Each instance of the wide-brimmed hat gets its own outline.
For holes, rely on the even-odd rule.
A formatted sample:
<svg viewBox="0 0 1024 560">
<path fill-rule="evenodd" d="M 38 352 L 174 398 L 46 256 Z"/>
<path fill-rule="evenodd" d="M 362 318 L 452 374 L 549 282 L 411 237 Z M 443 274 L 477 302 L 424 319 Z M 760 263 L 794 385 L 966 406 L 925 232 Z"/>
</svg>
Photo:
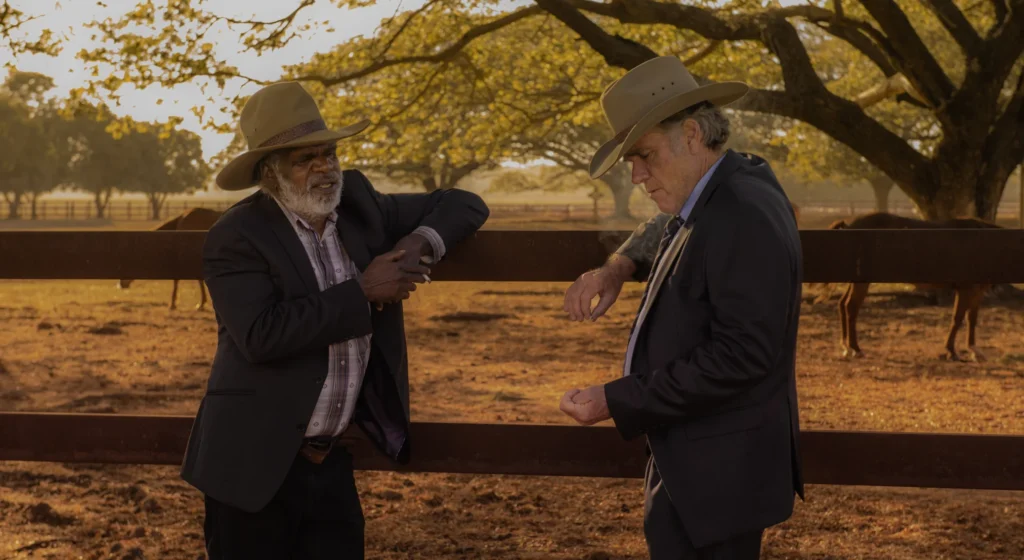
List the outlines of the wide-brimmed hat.
<svg viewBox="0 0 1024 560">
<path fill-rule="evenodd" d="M 590 176 L 595 179 L 606 173 L 635 142 L 655 125 L 684 109 L 705 101 L 720 107 L 741 98 L 748 90 L 748 86 L 740 82 L 718 82 L 700 86 L 679 59 L 673 56 L 663 56 L 646 61 L 632 69 L 605 89 L 600 100 L 607 121 L 615 135 L 595 152 L 590 164 Z"/>
<path fill-rule="evenodd" d="M 248 146 L 248 150 L 234 158 L 217 174 L 216 183 L 223 190 L 241 190 L 255 185 L 257 181 L 254 171 L 259 161 L 274 150 L 313 146 L 339 140 L 359 133 L 371 123 L 367 119 L 333 131 L 328 128 L 312 96 L 297 82 L 282 82 L 265 87 L 253 94 L 243 107 L 240 117 L 240 128 Z"/>
</svg>

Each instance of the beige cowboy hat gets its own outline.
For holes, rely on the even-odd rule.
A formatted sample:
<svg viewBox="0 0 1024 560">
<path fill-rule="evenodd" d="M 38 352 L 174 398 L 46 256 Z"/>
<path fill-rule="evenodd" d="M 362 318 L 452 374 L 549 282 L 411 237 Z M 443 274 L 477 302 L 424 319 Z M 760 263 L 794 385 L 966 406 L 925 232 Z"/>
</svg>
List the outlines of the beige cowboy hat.
<svg viewBox="0 0 1024 560">
<path fill-rule="evenodd" d="M 337 130 L 329 130 L 313 98 L 298 82 L 282 82 L 265 87 L 253 94 L 243 107 L 240 118 L 240 127 L 249 149 L 232 160 L 216 175 L 216 184 L 223 190 L 242 190 L 256 185 L 255 167 L 262 158 L 275 150 L 307 147 L 339 140 L 359 133 L 369 125 L 370 121 L 365 119 Z"/>
<path fill-rule="evenodd" d="M 592 158 L 589 169 L 591 177 L 595 179 L 607 172 L 642 136 L 656 124 L 682 110 L 706 100 L 717 106 L 722 106 L 741 98 L 748 90 L 748 86 L 740 82 L 722 82 L 699 86 L 681 61 L 673 56 L 664 56 L 649 60 L 635 67 L 606 88 L 600 99 L 607 121 L 616 135 L 598 149 Z"/>
</svg>

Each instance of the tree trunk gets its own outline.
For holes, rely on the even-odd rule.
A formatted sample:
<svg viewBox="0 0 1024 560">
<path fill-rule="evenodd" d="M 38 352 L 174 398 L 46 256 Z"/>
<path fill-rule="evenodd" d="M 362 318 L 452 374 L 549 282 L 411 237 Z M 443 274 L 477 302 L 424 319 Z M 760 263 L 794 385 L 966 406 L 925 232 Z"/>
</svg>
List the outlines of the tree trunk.
<svg viewBox="0 0 1024 560">
<path fill-rule="evenodd" d="M 33 192 L 30 197 L 31 213 L 30 220 L 37 220 L 38 216 L 37 207 L 38 199 L 42 193 L 37 192 Z"/>
<path fill-rule="evenodd" d="M 112 189 L 107 189 L 99 190 L 94 193 L 94 203 L 96 210 L 96 219 L 102 219 L 106 217 L 106 209 L 112 194 Z"/>
<path fill-rule="evenodd" d="M 8 211 L 7 220 L 15 220 L 20 219 L 19 212 L 22 194 L 20 191 L 15 191 L 13 198 L 6 193 L 3 194 L 9 205 Z"/>
<path fill-rule="evenodd" d="M 613 196 L 614 204 L 614 213 L 613 217 L 617 219 L 633 219 L 629 206 L 631 195 L 635 187 L 632 183 L 630 178 L 627 174 L 627 168 L 623 164 L 609 171 L 607 177 L 604 181 L 611 191 Z"/>
<path fill-rule="evenodd" d="M 428 193 L 433 192 L 439 189 L 439 186 L 436 178 L 432 175 L 430 176 L 421 178 L 421 183 L 424 189 Z"/>
<path fill-rule="evenodd" d="M 145 193 L 149 202 L 151 211 L 151 219 L 155 220 L 159 219 L 161 209 L 167 198 L 167 193 Z"/>
<path fill-rule="evenodd" d="M 875 210 L 879 212 L 889 212 L 889 196 L 894 184 L 891 179 L 884 175 L 872 177 L 869 181 L 875 197 Z"/>
<path fill-rule="evenodd" d="M 925 218 L 931 220 L 945 220 L 957 218 L 979 218 L 989 221 L 995 222 L 999 202 L 1002 197 L 1008 177 L 995 177 L 989 183 L 976 178 L 971 183 L 966 185 L 949 182 L 940 182 L 938 189 L 931 189 L 934 193 L 925 197 L 919 196 L 923 189 L 903 189 L 914 201 L 918 209 Z"/>
</svg>

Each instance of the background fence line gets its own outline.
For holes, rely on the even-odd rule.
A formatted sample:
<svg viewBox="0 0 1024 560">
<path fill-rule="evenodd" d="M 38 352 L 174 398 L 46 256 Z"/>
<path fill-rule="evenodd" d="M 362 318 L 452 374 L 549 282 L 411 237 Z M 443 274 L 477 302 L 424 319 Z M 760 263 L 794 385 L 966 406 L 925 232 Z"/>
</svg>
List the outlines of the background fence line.
<svg viewBox="0 0 1024 560">
<path fill-rule="evenodd" d="M 488 203 L 492 215 L 520 215 L 552 217 L 571 219 L 588 219 L 594 217 L 594 205 L 587 203 L 573 204 L 533 202 L 520 204 L 512 203 Z M 93 201 L 84 199 L 65 200 L 55 199 L 44 199 L 37 202 L 37 220 L 95 220 L 97 213 Z M 871 200 L 840 201 L 794 200 L 802 211 L 845 216 L 866 213 L 875 211 L 875 202 Z M 110 202 L 105 209 L 106 219 L 113 221 L 152 221 L 152 211 L 149 202 L 138 200 L 116 200 Z M 190 208 L 207 208 L 223 212 L 235 202 L 230 200 L 167 200 L 161 208 L 159 219 L 166 220 L 181 213 Z M 914 204 L 904 201 L 891 201 L 888 208 L 891 213 L 910 216 L 915 214 Z M 998 208 L 998 217 L 1015 217 L 1019 211 L 1015 201 L 1004 201 Z M 614 203 L 604 202 L 597 206 L 599 218 L 611 217 L 614 213 Z M 31 220 L 31 204 L 22 202 L 18 210 L 19 219 Z M 632 208 L 631 213 L 638 218 L 646 218 L 653 214 L 654 209 Z M 0 221 L 9 216 L 10 204 L 0 198 Z"/>
</svg>

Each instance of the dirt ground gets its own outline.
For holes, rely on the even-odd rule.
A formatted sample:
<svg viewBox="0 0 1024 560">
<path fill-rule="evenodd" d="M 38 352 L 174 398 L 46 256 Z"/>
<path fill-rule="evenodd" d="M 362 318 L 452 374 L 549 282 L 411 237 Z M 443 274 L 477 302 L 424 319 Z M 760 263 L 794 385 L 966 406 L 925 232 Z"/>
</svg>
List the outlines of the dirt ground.
<svg viewBox="0 0 1024 560">
<path fill-rule="evenodd" d="M 203 391 L 215 345 L 215 324 L 211 310 L 194 310 L 198 295 L 196 282 L 182 282 L 178 311 L 168 311 L 170 281 L 139 281 L 128 291 L 117 291 L 113 281 L 0 281 L 0 410 L 194 414 Z M 957 363 L 938 359 L 951 308 L 933 305 L 898 286 L 874 286 L 862 314 L 860 329 L 865 358 L 849 361 L 839 359 L 835 301 L 803 305 L 798 370 L 801 421 L 803 428 L 931 432 L 1024 433 L 1024 299 L 988 300 L 982 308 L 979 341 L 984 363 Z M 631 320 L 643 287 L 631 283 L 607 317 L 594 324 L 568 323 L 561 308 L 565 283 L 478 284 L 438 283 L 420 288 L 406 305 L 414 421 L 570 423 L 556 408 L 564 390 L 617 377 Z M 640 480 L 379 473 L 356 473 L 366 517 L 368 558 L 635 559 L 647 557 L 642 534 L 642 497 Z M 0 558 L 149 558 L 195 560 L 203 557 L 201 495 L 178 479 L 177 467 L 42 464 L 0 462 Z M 1024 557 L 1024 493 L 810 485 L 792 519 L 766 532 L 763 559 L 987 559 Z"/>
</svg>

